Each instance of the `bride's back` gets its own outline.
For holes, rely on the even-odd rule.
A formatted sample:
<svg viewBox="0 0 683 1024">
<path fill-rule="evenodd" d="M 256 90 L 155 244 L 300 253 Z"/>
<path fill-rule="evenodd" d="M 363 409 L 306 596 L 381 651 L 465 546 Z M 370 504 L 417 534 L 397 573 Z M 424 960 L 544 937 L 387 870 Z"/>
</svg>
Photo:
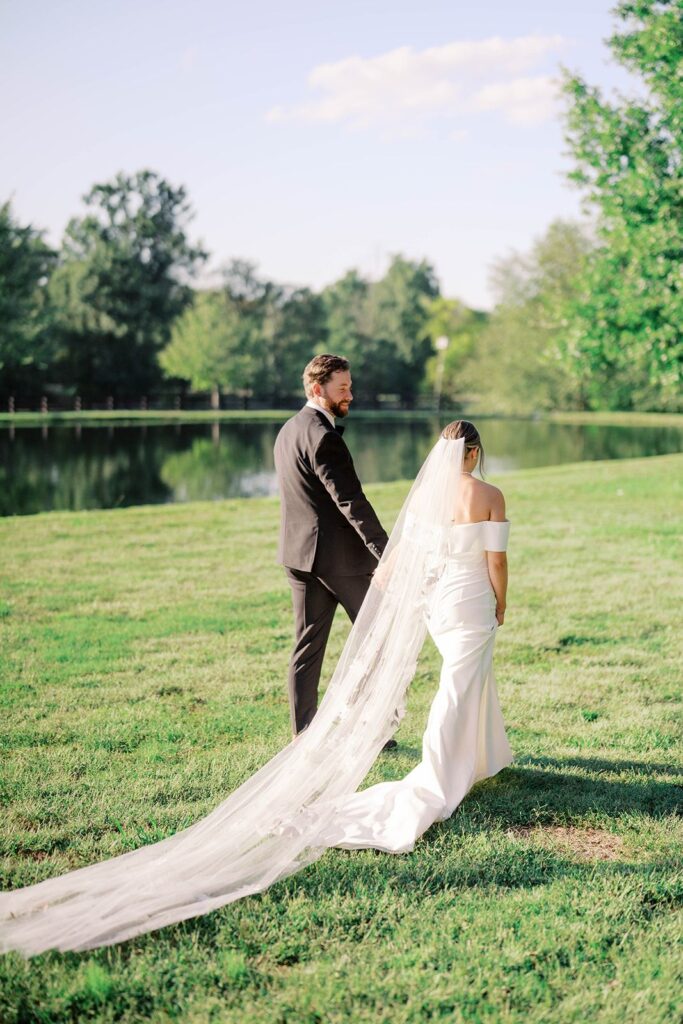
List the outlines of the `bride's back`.
<svg viewBox="0 0 683 1024">
<path fill-rule="evenodd" d="M 490 520 L 502 522 L 505 518 L 505 506 L 502 492 L 496 487 L 473 477 L 466 473 L 462 473 L 458 497 L 453 516 L 453 522 L 457 524 L 473 523 Z"/>
</svg>

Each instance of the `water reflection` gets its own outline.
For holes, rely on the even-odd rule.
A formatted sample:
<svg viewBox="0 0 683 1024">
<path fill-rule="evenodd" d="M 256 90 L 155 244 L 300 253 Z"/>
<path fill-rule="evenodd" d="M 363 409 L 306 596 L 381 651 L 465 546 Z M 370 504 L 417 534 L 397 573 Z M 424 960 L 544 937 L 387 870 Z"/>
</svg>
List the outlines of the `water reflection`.
<svg viewBox="0 0 683 1024">
<path fill-rule="evenodd" d="M 276 494 L 272 449 L 279 423 L 229 422 L 222 423 L 122 426 L 93 426 L 86 424 L 0 428 L 0 515 L 24 514 L 54 509 L 82 509 Z M 588 460 L 635 457 L 681 451 L 683 431 L 675 428 L 658 428 L 564 425 L 524 420 L 482 419 L 479 423 L 485 445 L 488 470 L 492 475 L 514 469 Z M 362 479 L 367 483 L 413 477 L 439 432 L 439 421 L 365 421 L 357 414 L 348 418 L 346 438 Z"/>
<path fill-rule="evenodd" d="M 279 426 L 259 424 L 257 430 L 251 429 L 255 425 L 226 425 L 216 423 L 211 427 L 211 438 L 194 438 L 189 449 L 167 456 L 160 469 L 161 480 L 172 490 L 174 501 L 203 500 L 215 500 L 221 498 L 263 496 L 277 493 L 272 451 Z M 234 426 L 247 428 L 235 431 Z"/>
</svg>

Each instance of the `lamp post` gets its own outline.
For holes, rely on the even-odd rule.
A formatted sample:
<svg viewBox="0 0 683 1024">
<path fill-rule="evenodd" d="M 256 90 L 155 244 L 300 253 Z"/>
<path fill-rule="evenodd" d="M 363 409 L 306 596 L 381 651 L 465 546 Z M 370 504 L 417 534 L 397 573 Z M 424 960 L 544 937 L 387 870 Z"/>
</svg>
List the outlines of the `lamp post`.
<svg viewBox="0 0 683 1024">
<path fill-rule="evenodd" d="M 435 344 L 438 354 L 435 394 L 435 401 L 436 413 L 438 414 L 440 410 L 443 380 L 445 357 L 445 353 L 449 344 L 449 338 L 443 334 L 436 339 Z"/>
</svg>

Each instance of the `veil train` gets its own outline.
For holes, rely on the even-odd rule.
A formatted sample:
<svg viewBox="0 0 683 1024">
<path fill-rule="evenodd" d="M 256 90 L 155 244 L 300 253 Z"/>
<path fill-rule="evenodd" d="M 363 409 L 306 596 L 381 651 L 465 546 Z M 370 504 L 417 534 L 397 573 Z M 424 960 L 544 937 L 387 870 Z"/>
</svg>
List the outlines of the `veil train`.
<svg viewBox="0 0 683 1024">
<path fill-rule="evenodd" d="M 425 460 L 399 514 L 371 586 L 343 650 L 317 714 L 308 728 L 202 820 L 162 841 L 15 891 L 0 893 L 0 951 L 17 950 L 29 957 L 49 949 L 82 950 L 109 945 L 207 912 L 265 888 L 320 858 L 326 847 L 323 837 L 334 815 L 335 800 L 354 793 L 404 715 L 404 695 L 413 677 L 426 631 L 424 607 L 444 554 L 448 528 L 456 502 L 465 442 L 440 438 Z"/>
</svg>

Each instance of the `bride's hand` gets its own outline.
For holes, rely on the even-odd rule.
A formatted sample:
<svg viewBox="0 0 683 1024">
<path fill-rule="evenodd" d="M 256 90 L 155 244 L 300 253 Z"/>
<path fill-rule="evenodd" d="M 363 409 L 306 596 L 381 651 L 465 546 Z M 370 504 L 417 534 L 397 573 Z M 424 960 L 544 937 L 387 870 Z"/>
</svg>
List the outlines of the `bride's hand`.
<svg viewBox="0 0 683 1024">
<path fill-rule="evenodd" d="M 499 626 L 501 626 L 504 624 L 505 612 L 505 607 L 497 606 L 495 612 L 495 616 Z"/>
<path fill-rule="evenodd" d="M 380 590 L 385 591 L 391 572 L 389 565 L 385 562 L 377 567 L 373 573 L 372 580 Z"/>
</svg>

